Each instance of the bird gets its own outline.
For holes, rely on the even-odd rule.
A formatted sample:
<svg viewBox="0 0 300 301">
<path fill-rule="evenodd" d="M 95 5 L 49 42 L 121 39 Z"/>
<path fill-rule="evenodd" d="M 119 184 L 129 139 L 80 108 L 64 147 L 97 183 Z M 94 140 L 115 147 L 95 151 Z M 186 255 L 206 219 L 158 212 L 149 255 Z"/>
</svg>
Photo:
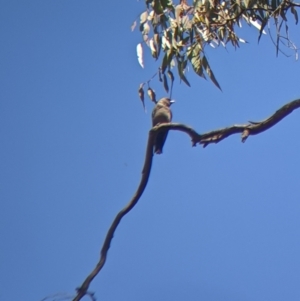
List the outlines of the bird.
<svg viewBox="0 0 300 301">
<path fill-rule="evenodd" d="M 171 104 L 175 102 L 175 101 L 165 97 L 159 100 L 156 104 L 152 112 L 152 123 L 153 127 L 160 124 L 164 123 L 168 123 L 171 122 L 172 118 L 172 113 L 170 109 Z M 162 149 L 168 134 L 168 130 L 161 130 L 157 135 L 155 140 L 154 143 L 154 153 L 158 154 L 162 154 Z"/>
</svg>

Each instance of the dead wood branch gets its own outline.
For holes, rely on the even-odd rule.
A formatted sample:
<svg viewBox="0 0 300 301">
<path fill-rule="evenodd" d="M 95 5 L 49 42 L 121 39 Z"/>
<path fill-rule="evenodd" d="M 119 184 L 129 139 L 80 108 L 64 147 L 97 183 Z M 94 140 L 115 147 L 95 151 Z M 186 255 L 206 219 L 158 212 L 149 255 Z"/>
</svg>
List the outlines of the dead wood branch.
<svg viewBox="0 0 300 301">
<path fill-rule="evenodd" d="M 114 233 L 122 218 L 135 206 L 145 190 L 150 174 L 153 156 L 153 142 L 157 134 L 163 129 L 176 130 L 184 132 L 190 136 L 192 140 L 192 145 L 202 144 L 205 148 L 208 144 L 217 143 L 231 135 L 241 133 L 242 141 L 243 143 L 251 135 L 256 135 L 265 131 L 272 127 L 296 109 L 300 107 L 300 98 L 285 105 L 278 110 L 270 117 L 260 122 L 249 122 L 248 124 L 240 125 L 233 125 L 233 126 L 216 130 L 202 134 L 198 134 L 194 129 L 184 124 L 175 123 L 163 124 L 154 127 L 150 130 L 149 135 L 145 159 L 141 180 L 137 190 L 132 199 L 116 216 L 108 231 L 102 247 L 99 261 L 94 269 L 87 277 L 81 286 L 77 290 L 77 294 L 73 300 L 74 301 L 78 301 L 86 295 L 94 297 L 95 296 L 87 291 L 92 281 L 97 275 L 100 272 L 106 261 L 107 255 Z"/>
<path fill-rule="evenodd" d="M 150 130 L 148 141 L 145 160 L 140 183 L 136 192 L 131 200 L 116 216 L 113 222 L 108 231 L 102 247 L 100 255 L 100 259 L 93 271 L 89 274 L 81 286 L 77 290 L 77 294 L 73 300 L 74 301 L 78 301 L 85 296 L 88 292 L 88 288 L 92 281 L 95 277 L 100 271 L 104 265 L 106 261 L 108 251 L 116 229 L 121 220 L 137 203 L 143 193 L 148 181 L 151 169 L 153 156 L 153 142 L 156 135 L 157 134 Z"/>
<path fill-rule="evenodd" d="M 192 145 L 195 146 L 199 143 L 205 147 L 209 144 L 213 143 L 217 143 L 231 135 L 241 133 L 242 142 L 245 142 L 247 138 L 251 135 L 256 135 L 261 133 L 267 130 L 272 127 L 296 109 L 300 107 L 300 98 L 285 105 L 278 110 L 271 116 L 259 122 L 248 121 L 250 122 L 246 124 L 235 125 L 201 134 L 197 133 L 194 129 L 184 124 L 174 123 L 158 125 L 151 130 L 157 132 L 161 129 L 177 130 L 184 132 L 190 136 L 192 141 Z"/>
</svg>

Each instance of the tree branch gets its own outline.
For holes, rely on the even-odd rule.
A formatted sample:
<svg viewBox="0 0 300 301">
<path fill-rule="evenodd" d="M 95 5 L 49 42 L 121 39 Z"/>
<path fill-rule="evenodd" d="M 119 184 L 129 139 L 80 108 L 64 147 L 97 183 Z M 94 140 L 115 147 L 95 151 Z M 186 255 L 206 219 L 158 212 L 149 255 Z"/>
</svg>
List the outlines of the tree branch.
<svg viewBox="0 0 300 301">
<path fill-rule="evenodd" d="M 153 142 L 157 134 L 156 132 L 150 131 L 148 141 L 145 159 L 144 166 L 142 172 L 142 177 L 139 185 L 136 192 L 131 200 L 116 216 L 108 231 L 102 247 L 100 255 L 100 259 L 93 271 L 89 274 L 85 280 L 79 288 L 77 288 L 77 294 L 73 300 L 74 301 L 78 301 L 86 295 L 88 294 L 88 288 L 92 281 L 102 269 L 106 261 L 108 251 L 115 232 L 117 227 L 121 220 L 137 203 L 143 193 L 148 181 L 151 169 L 153 156 Z"/>
<path fill-rule="evenodd" d="M 242 142 L 245 142 L 247 138 L 251 135 L 256 135 L 265 131 L 272 127 L 295 110 L 300 107 L 300 98 L 285 105 L 278 110 L 272 115 L 264 120 L 257 122 L 249 121 L 249 123 L 240 125 L 234 125 L 230 127 L 223 128 L 202 134 L 197 133 L 194 129 L 184 124 L 175 123 L 163 124 L 157 126 L 151 129 L 151 131 L 157 132 L 163 129 L 176 130 L 184 132 L 190 136 L 192 140 L 192 145 L 195 146 L 198 144 L 202 144 L 204 148 L 209 144 L 213 143 L 217 143 L 231 135 L 241 133 L 242 138 Z"/>
<path fill-rule="evenodd" d="M 86 295 L 94 298 L 94 295 L 88 292 L 88 289 L 93 279 L 96 277 L 103 267 L 106 261 L 107 255 L 114 233 L 122 218 L 135 206 L 145 190 L 150 174 L 153 156 L 153 143 L 156 136 L 162 129 L 176 130 L 184 132 L 190 136 L 192 140 L 192 145 L 202 144 L 205 148 L 208 144 L 217 143 L 231 135 L 241 133 L 243 143 L 251 135 L 256 135 L 265 131 L 272 127 L 296 109 L 300 107 L 300 98 L 285 105 L 278 110 L 271 117 L 259 122 L 249 122 L 248 124 L 240 125 L 233 125 L 233 126 L 216 130 L 202 134 L 198 134 L 194 129 L 184 124 L 175 123 L 161 124 L 152 128 L 149 132 L 149 136 L 148 141 L 145 159 L 141 180 L 137 190 L 130 202 L 118 213 L 108 231 L 101 250 L 99 261 L 94 269 L 87 277 L 80 287 L 77 290 L 77 294 L 73 300 L 74 301 L 78 301 Z"/>
</svg>

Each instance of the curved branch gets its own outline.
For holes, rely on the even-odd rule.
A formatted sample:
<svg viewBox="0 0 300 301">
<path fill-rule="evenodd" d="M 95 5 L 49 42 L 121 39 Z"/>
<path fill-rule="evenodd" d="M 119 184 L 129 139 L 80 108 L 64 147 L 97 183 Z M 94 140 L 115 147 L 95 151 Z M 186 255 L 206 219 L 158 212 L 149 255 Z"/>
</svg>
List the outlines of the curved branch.
<svg viewBox="0 0 300 301">
<path fill-rule="evenodd" d="M 248 124 L 240 125 L 233 125 L 233 126 L 216 130 L 202 134 L 198 134 L 194 129 L 184 124 L 175 123 L 161 124 L 152 128 L 149 133 L 146 155 L 140 183 L 136 192 L 131 200 L 116 216 L 108 231 L 102 247 L 99 261 L 94 269 L 87 277 L 80 287 L 77 290 L 77 294 L 73 300 L 74 301 L 78 301 L 86 295 L 93 296 L 88 291 L 89 286 L 94 278 L 96 277 L 103 267 L 106 261 L 108 251 L 115 231 L 121 220 L 137 203 L 144 191 L 149 178 L 152 164 L 153 154 L 153 143 L 156 136 L 162 129 L 176 130 L 184 132 L 190 136 L 192 140 L 192 145 L 202 144 L 205 148 L 209 143 L 217 143 L 231 135 L 238 133 L 242 133 L 242 142 L 245 142 L 249 136 L 258 134 L 272 127 L 288 115 L 294 110 L 300 107 L 300 98 L 285 105 L 278 110 L 270 117 L 260 122 L 249 122 Z"/>
<path fill-rule="evenodd" d="M 198 144 L 202 144 L 204 148 L 209 144 L 213 143 L 217 143 L 231 135 L 241 133 L 242 138 L 242 142 L 245 142 L 247 138 L 251 135 L 256 135 L 265 131 L 272 127 L 296 109 L 300 107 L 300 98 L 285 105 L 278 110 L 272 115 L 264 120 L 259 122 L 254 122 L 250 120 L 248 124 L 239 125 L 235 125 L 228 127 L 212 131 L 202 134 L 197 133 L 194 129 L 184 124 L 174 123 L 164 124 L 154 127 L 151 131 L 157 132 L 161 129 L 177 130 L 184 132 L 190 136 L 192 140 L 192 145 L 195 146 Z"/>
<path fill-rule="evenodd" d="M 148 181 L 151 169 L 153 156 L 153 142 L 157 133 L 150 131 L 148 141 L 145 159 L 144 166 L 142 172 L 142 177 L 140 183 L 136 192 L 131 200 L 116 216 L 108 231 L 101 250 L 100 257 L 99 261 L 93 271 L 89 274 L 85 280 L 79 288 L 77 288 L 77 294 L 73 300 L 74 301 L 78 301 L 86 295 L 89 294 L 88 291 L 89 286 L 94 278 L 96 277 L 103 267 L 106 261 L 108 251 L 115 232 L 117 227 L 121 220 L 137 203 L 139 199 L 143 193 Z"/>
</svg>

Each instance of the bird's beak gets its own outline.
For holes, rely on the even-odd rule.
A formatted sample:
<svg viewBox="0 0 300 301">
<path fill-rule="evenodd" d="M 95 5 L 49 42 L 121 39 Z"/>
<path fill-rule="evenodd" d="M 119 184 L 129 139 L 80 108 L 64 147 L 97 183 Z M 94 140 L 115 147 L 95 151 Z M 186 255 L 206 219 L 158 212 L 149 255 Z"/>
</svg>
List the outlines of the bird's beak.
<svg viewBox="0 0 300 301">
<path fill-rule="evenodd" d="M 175 100 L 170 100 L 170 104 L 171 104 L 175 103 Z"/>
</svg>

